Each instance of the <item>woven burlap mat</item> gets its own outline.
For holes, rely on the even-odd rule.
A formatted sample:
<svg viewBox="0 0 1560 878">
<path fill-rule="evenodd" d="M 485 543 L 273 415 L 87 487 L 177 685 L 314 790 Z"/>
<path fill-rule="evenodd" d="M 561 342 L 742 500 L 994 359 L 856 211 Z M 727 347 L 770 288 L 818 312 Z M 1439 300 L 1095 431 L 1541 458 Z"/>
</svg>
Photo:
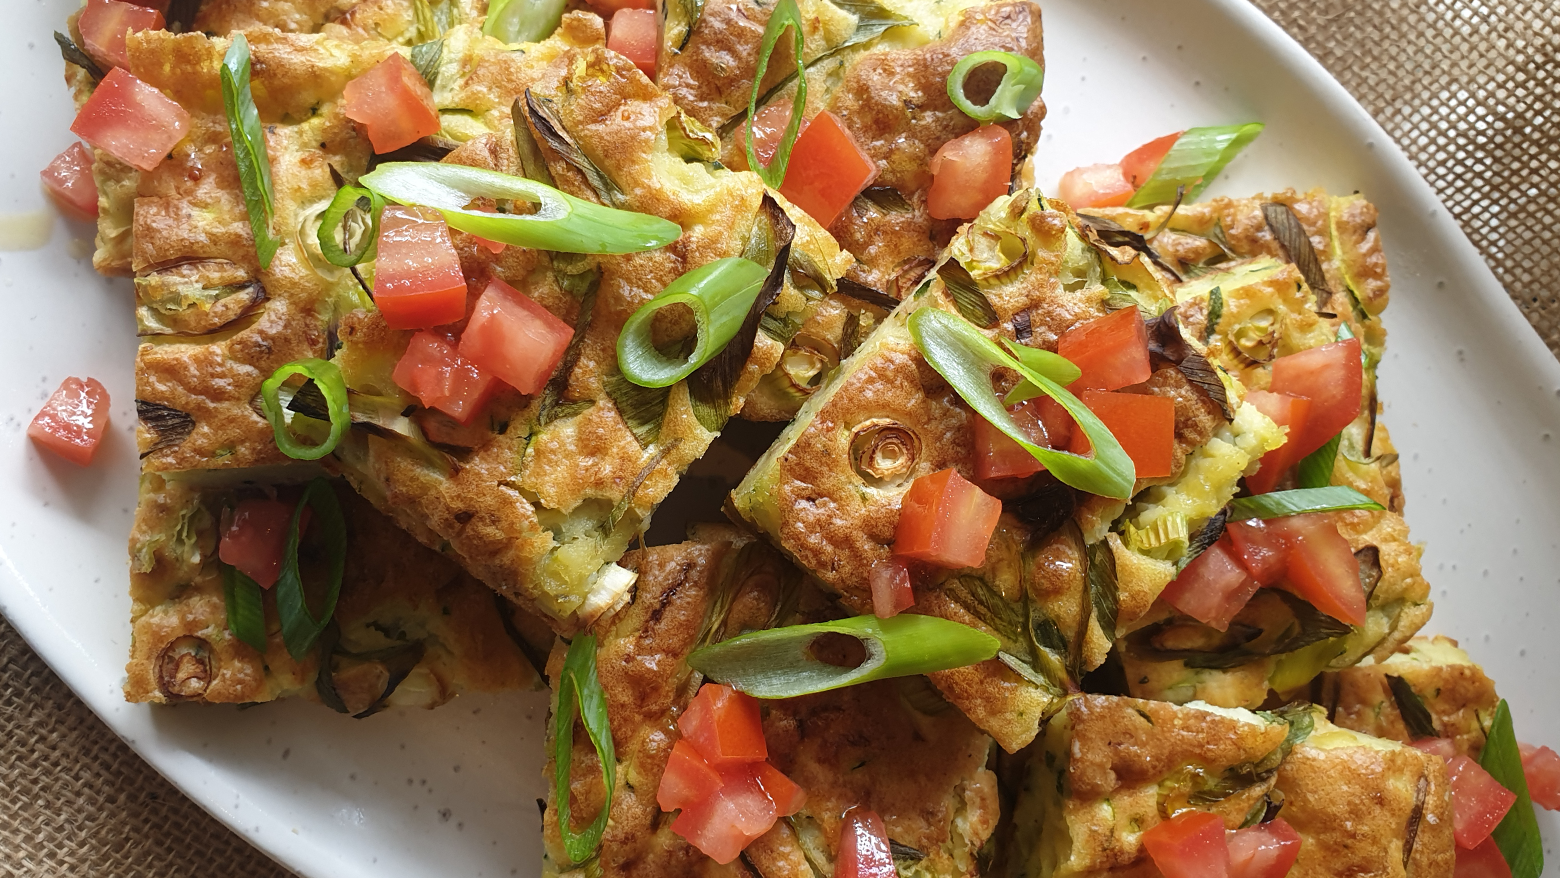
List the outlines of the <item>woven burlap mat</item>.
<svg viewBox="0 0 1560 878">
<path fill-rule="evenodd" d="M 1302 43 L 1363 103 L 1429 179 L 1549 347 L 1560 356 L 1560 243 L 1548 233 L 1560 227 L 1560 92 L 1553 77 L 1560 64 L 1560 7 L 1551 0 L 1527 3 L 1443 0 L 1254 0 Z M 0 618 L 0 876 L 157 876 L 161 878 L 241 878 L 289 874 L 219 824 L 162 779 L 99 721 L 26 646 L 13 629 Z"/>
</svg>

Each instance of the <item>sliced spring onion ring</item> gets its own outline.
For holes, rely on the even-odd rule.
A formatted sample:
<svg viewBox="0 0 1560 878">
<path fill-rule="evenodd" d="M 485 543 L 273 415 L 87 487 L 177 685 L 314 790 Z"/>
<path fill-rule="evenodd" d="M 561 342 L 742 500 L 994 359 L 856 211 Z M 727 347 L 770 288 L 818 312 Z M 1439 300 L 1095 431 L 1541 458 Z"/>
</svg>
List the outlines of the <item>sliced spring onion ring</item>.
<svg viewBox="0 0 1560 878">
<path fill-rule="evenodd" d="M 1543 848 L 1508 704 L 1503 698 L 1498 706 L 1479 760 L 1480 765 L 1498 782 L 1517 796 L 1516 801 L 1493 831 L 1492 836 L 1511 870 L 1512 878 L 1538 878 L 1543 872 Z"/>
<path fill-rule="evenodd" d="M 1297 483 L 1300 488 L 1311 489 L 1328 487 L 1332 482 L 1332 474 L 1341 439 L 1341 433 L 1336 435 L 1321 447 L 1301 460 L 1297 468 Z"/>
<path fill-rule="evenodd" d="M 266 652 L 266 636 L 262 595 L 260 587 L 253 579 L 230 565 L 223 564 L 223 588 L 228 628 L 236 638 L 263 654 Z"/>
<path fill-rule="evenodd" d="M 802 17 L 795 0 L 781 0 L 774 7 L 766 26 L 755 72 L 745 125 L 746 130 L 745 139 L 746 157 L 750 169 L 757 173 L 770 188 L 779 189 L 784 180 L 791 152 L 799 133 L 805 111 L 807 86 L 804 57 L 804 34 Z M 786 130 L 771 159 L 767 167 L 759 161 L 754 145 L 755 137 L 754 123 L 757 113 L 760 86 L 765 76 L 772 54 L 787 28 L 791 28 L 797 73 L 797 84 L 790 117 Z"/>
<path fill-rule="evenodd" d="M 992 658 L 999 652 L 1000 640 L 981 631 L 946 619 L 916 614 L 902 614 L 886 619 L 863 615 L 842 620 L 756 631 L 696 650 L 688 657 L 688 664 L 711 678 L 759 698 L 789 698 L 892 677 L 909 676 L 962 667 Z M 856 638 L 866 649 L 866 659 L 856 668 L 844 668 L 815 658 L 809 650 L 814 640 L 825 634 L 840 634 Z"/>
<path fill-rule="evenodd" d="M 1065 358 L 1052 352 L 1015 343 L 1003 338 L 1004 347 L 1025 366 L 1064 387 L 1076 381 L 1082 374 L 1081 369 Z M 1009 405 L 1041 395 L 1041 391 L 1033 384 L 1024 379 L 1008 395 L 1003 404 Z"/>
<path fill-rule="evenodd" d="M 555 790 L 554 799 L 558 814 L 558 824 L 565 850 L 573 865 L 590 859 L 599 845 L 610 813 L 616 778 L 616 759 L 605 695 L 598 678 L 596 663 L 596 637 L 581 634 L 570 644 L 557 685 L 557 699 L 554 706 L 555 724 L 553 730 Z M 574 831 L 570 805 L 573 732 L 576 715 L 581 720 L 596 751 L 603 775 L 605 794 L 600 811 L 589 827 L 579 834 Z"/>
<path fill-rule="evenodd" d="M 220 70 L 221 87 L 235 158 L 260 267 L 268 268 L 282 240 L 271 234 L 270 227 L 274 212 L 274 199 L 271 170 L 264 132 L 250 87 L 250 51 L 247 39 L 241 32 L 234 35 Z"/>
<path fill-rule="evenodd" d="M 284 365 L 262 383 L 261 392 L 262 407 L 272 427 L 278 448 L 289 457 L 301 460 L 316 460 L 332 453 L 351 423 L 347 388 L 339 368 L 333 363 L 313 357 Z M 313 380 L 327 402 L 329 418 L 329 434 L 324 442 L 311 446 L 298 442 L 289 428 L 280 398 L 280 389 L 287 380 L 297 374 Z"/>
<path fill-rule="evenodd" d="M 1184 189 L 1184 200 L 1189 201 L 1197 197 L 1234 157 L 1255 139 L 1265 127 L 1261 122 L 1240 125 L 1192 128 L 1182 133 L 1160 164 L 1127 203 L 1127 207 L 1140 208 L 1169 203 L 1177 199 L 1179 190 Z"/>
<path fill-rule="evenodd" d="M 322 254 L 330 264 L 340 267 L 351 267 L 369 259 L 377 244 L 383 199 L 368 189 L 352 186 L 343 186 L 323 213 L 317 237 Z"/>
<path fill-rule="evenodd" d="M 566 4 L 565 0 L 492 0 L 483 28 L 483 33 L 507 43 L 540 42 L 550 36 L 559 26 Z"/>
<path fill-rule="evenodd" d="M 657 249 L 678 239 L 682 230 L 678 225 L 659 217 L 611 208 L 585 201 L 536 181 L 483 169 L 440 163 L 394 162 L 380 165 L 376 170 L 360 178 L 359 184 L 391 202 L 438 209 L 450 226 L 492 241 L 523 247 L 573 253 L 618 254 Z M 539 205 L 531 214 L 500 214 L 464 209 L 474 198 L 521 199 Z"/>
<path fill-rule="evenodd" d="M 980 415 L 1031 454 L 1062 482 L 1086 492 L 1117 499 L 1130 499 L 1135 481 L 1135 466 L 1116 439 L 1094 413 L 1060 385 L 1006 353 L 968 321 L 935 308 L 921 308 L 909 318 L 910 333 L 928 362 L 952 385 L 961 397 Z M 1038 391 L 1059 403 L 1083 430 L 1093 446 L 1094 456 L 1089 458 L 1033 444 L 996 396 L 991 383 L 991 371 L 999 366 L 1014 370 Z"/>
<path fill-rule="evenodd" d="M 1234 499 L 1229 504 L 1230 520 L 1268 519 L 1307 513 L 1347 510 L 1384 510 L 1383 506 L 1356 490 L 1345 486 L 1328 486 L 1275 492 Z"/>
<path fill-rule="evenodd" d="M 768 274 L 764 267 L 742 257 L 727 257 L 696 268 L 680 276 L 655 297 L 637 309 L 625 324 L 617 343 L 619 368 L 624 376 L 636 384 L 646 387 L 667 387 L 685 378 L 717 355 L 738 333 Z M 693 313 L 697 329 L 695 347 L 685 360 L 672 358 L 660 352 L 651 341 L 653 317 L 662 308 L 679 304 L 688 307 Z"/>
<path fill-rule="evenodd" d="M 284 642 L 291 657 L 302 660 L 333 618 L 344 572 L 347 541 L 345 523 L 335 494 L 328 480 L 317 478 L 308 484 L 292 517 L 284 550 L 282 568 L 275 587 L 277 607 Z M 308 609 L 298 560 L 301 518 L 306 507 L 312 510 L 311 529 L 323 551 L 324 571 L 323 605 L 320 617 L 316 620 Z"/>
<path fill-rule="evenodd" d="M 947 80 L 947 91 L 950 99 L 957 108 L 972 118 L 983 123 L 1021 118 L 1041 93 L 1044 80 L 1044 69 L 1029 57 L 1003 51 L 980 51 L 966 56 L 954 66 Z M 981 105 L 974 104 L 964 93 L 966 78 L 978 68 L 991 63 L 1001 64 L 1005 69 L 1002 79 L 988 101 Z"/>
</svg>

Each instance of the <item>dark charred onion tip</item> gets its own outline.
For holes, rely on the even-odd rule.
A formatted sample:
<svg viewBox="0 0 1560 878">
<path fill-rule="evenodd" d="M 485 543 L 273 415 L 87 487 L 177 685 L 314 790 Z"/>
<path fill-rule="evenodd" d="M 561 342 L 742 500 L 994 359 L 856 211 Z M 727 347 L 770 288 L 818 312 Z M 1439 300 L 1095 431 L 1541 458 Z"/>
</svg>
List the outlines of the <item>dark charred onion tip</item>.
<svg viewBox="0 0 1560 878">
<path fill-rule="evenodd" d="M 868 484 L 877 487 L 890 487 L 901 483 L 907 479 L 920 456 L 920 440 L 912 430 L 895 421 L 884 418 L 874 418 L 857 426 L 852 436 L 850 451 L 853 469 Z"/>
<path fill-rule="evenodd" d="M 184 635 L 167 644 L 159 654 L 156 664 L 158 686 L 165 696 L 178 700 L 200 698 L 212 682 L 211 651 L 208 641 L 193 635 Z"/>
</svg>

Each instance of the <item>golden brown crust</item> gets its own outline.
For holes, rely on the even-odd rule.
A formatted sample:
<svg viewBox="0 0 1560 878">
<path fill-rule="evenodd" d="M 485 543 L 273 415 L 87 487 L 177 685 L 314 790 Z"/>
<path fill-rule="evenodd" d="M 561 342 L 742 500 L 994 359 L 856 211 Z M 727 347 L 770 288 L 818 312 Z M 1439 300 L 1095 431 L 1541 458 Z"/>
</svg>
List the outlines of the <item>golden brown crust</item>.
<svg viewBox="0 0 1560 878">
<path fill-rule="evenodd" d="M 1406 743 L 1415 739 L 1405 726 L 1397 701 L 1388 685 L 1388 675 L 1402 678 L 1428 710 L 1437 735 L 1451 739 L 1458 753 L 1477 759 L 1485 741 L 1485 729 L 1492 720 L 1499 701 L 1494 682 L 1458 648 L 1456 641 L 1437 634 L 1434 638 L 1415 637 L 1384 662 L 1344 669 L 1330 674 L 1324 688 L 1327 706 L 1335 724 L 1366 734 Z"/>
</svg>

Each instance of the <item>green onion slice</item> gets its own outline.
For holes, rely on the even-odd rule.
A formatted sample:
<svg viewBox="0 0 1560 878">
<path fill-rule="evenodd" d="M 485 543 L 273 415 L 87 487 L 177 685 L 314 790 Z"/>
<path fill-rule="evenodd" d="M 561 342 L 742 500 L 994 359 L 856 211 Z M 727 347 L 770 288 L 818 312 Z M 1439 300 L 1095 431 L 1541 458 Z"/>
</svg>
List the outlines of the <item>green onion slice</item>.
<svg viewBox="0 0 1560 878">
<path fill-rule="evenodd" d="M 271 169 L 264 133 L 250 87 L 250 52 L 247 38 L 240 32 L 234 35 L 220 70 L 221 88 L 238 172 L 253 235 L 260 267 L 267 269 L 281 243 L 281 239 L 271 234 L 270 225 L 275 211 Z"/>
<path fill-rule="evenodd" d="M 588 860 L 599 845 L 609 816 L 615 786 L 616 760 L 605 694 L 599 681 L 596 664 L 597 645 L 595 636 L 581 634 L 570 644 L 557 685 L 557 699 L 554 707 L 555 725 L 553 731 L 555 790 L 554 795 L 559 827 L 565 850 L 574 865 Z M 570 803 L 573 732 L 576 715 L 581 720 L 595 749 L 602 769 L 605 794 L 600 812 L 582 834 L 574 832 Z"/>
<path fill-rule="evenodd" d="M 921 308 L 909 318 L 910 333 L 928 362 L 952 385 L 961 397 L 980 415 L 1031 454 L 1063 483 L 1090 493 L 1118 499 L 1129 499 L 1135 482 L 1135 466 L 1115 438 L 1095 414 L 1059 384 L 1005 352 L 967 320 L 934 308 Z M 1000 367 L 1012 369 L 1039 392 L 1060 403 L 1087 435 L 1095 454 L 1090 458 L 1035 445 L 1015 421 L 992 389 L 991 372 Z"/>
<path fill-rule="evenodd" d="M 745 144 L 747 161 L 750 169 L 756 172 L 770 188 L 779 189 L 784 180 L 791 152 L 798 135 L 805 111 L 807 86 L 804 58 L 804 34 L 801 14 L 794 0 L 781 0 L 775 6 L 766 26 L 754 76 L 747 115 Z M 757 114 L 760 89 L 772 54 L 787 28 L 791 28 L 797 73 L 797 84 L 790 117 L 786 130 L 772 157 L 769 165 L 765 166 L 759 161 L 754 145 L 755 138 L 754 123 Z"/>
<path fill-rule="evenodd" d="M 287 456 L 301 460 L 317 460 L 332 452 L 338 444 L 351 422 L 348 393 L 344 378 L 336 364 L 315 357 L 287 364 L 281 367 L 262 383 L 261 392 L 262 407 L 272 427 L 277 447 Z M 298 441 L 289 427 L 280 397 L 280 388 L 290 378 L 299 375 L 312 379 L 325 398 L 329 417 L 329 433 L 326 440 L 316 445 L 306 445 Z"/>
<path fill-rule="evenodd" d="M 656 216 L 610 208 L 579 199 L 539 182 L 489 170 L 441 163 L 391 162 L 360 178 L 359 184 L 391 202 L 439 209 L 449 226 L 489 240 L 522 247 L 572 253 L 617 254 L 654 250 L 679 239 L 682 229 L 676 224 Z M 531 214 L 501 214 L 465 209 L 470 202 L 478 197 L 525 200 L 539 205 Z"/>
<path fill-rule="evenodd" d="M 1231 520 L 1268 519 L 1307 513 L 1347 510 L 1384 510 L 1382 506 L 1357 490 L 1344 486 L 1328 486 L 1275 492 L 1233 499 L 1229 505 Z"/>
<path fill-rule="evenodd" d="M 1328 487 L 1332 482 L 1332 474 L 1341 439 L 1341 433 L 1334 436 L 1320 448 L 1300 461 L 1297 470 L 1297 483 L 1300 488 L 1309 489 Z"/>
<path fill-rule="evenodd" d="M 345 523 L 335 494 L 328 480 L 318 477 L 308 484 L 292 517 L 284 550 L 282 569 L 275 588 L 277 607 L 284 642 L 290 655 L 299 661 L 307 654 L 333 617 L 344 572 L 347 541 Z M 304 507 L 311 508 L 313 515 L 311 525 L 321 549 L 325 578 L 323 586 L 323 607 L 319 618 L 315 619 L 308 608 L 299 563 L 300 524 Z"/>
<path fill-rule="evenodd" d="M 229 630 L 239 640 L 255 649 L 263 655 L 266 651 L 266 636 L 261 588 L 253 579 L 230 565 L 223 564 L 223 589 Z"/>
<path fill-rule="evenodd" d="M 936 617 L 917 614 L 903 614 L 885 619 L 863 615 L 842 620 L 756 631 L 696 650 L 688 657 L 688 664 L 711 678 L 761 699 L 786 698 L 826 691 L 886 678 L 924 674 L 973 664 L 996 656 L 1001 645 L 997 638 L 971 627 Z M 866 659 L 855 668 L 840 667 L 815 658 L 810 648 L 816 639 L 829 633 L 857 638 L 866 650 Z"/>
<path fill-rule="evenodd" d="M 566 6 L 565 0 L 492 0 L 483 28 L 483 33 L 507 43 L 540 42 L 550 36 L 559 25 Z"/>
<path fill-rule="evenodd" d="M 1044 71 L 1034 60 L 1026 56 L 1003 51 L 979 51 L 966 56 L 954 66 L 947 80 L 947 92 L 954 105 L 968 116 L 983 123 L 1020 119 L 1040 95 L 1044 79 Z M 976 105 L 964 93 L 966 79 L 976 69 L 993 62 L 1006 68 L 1003 77 L 986 104 Z"/>
<path fill-rule="evenodd" d="M 1025 366 L 1064 387 L 1081 378 L 1081 369 L 1065 358 L 1051 352 L 1016 343 L 1004 338 L 1003 343 L 1007 350 Z M 1010 405 L 1039 396 L 1041 392 L 1036 385 L 1024 379 L 1006 397 L 1003 404 Z"/>
<path fill-rule="evenodd" d="M 1543 847 L 1514 731 L 1509 704 L 1501 699 L 1478 762 L 1492 777 L 1517 796 L 1517 800 L 1494 830 L 1492 836 L 1507 862 L 1513 878 L 1538 878 L 1543 872 Z"/>
<path fill-rule="evenodd" d="M 368 189 L 354 186 L 343 186 L 323 213 L 317 237 L 321 251 L 328 262 L 339 267 L 352 267 L 370 259 L 377 245 L 381 212 L 384 205 L 383 199 Z"/>
<path fill-rule="evenodd" d="M 1189 201 L 1197 197 L 1234 157 L 1255 139 L 1266 127 L 1261 123 L 1249 123 L 1241 125 L 1208 127 L 1188 129 L 1180 136 L 1159 165 L 1127 203 L 1130 208 L 1142 208 L 1176 201 L 1179 190 L 1184 190 L 1184 200 Z"/>
<path fill-rule="evenodd" d="M 654 298 L 637 309 L 625 324 L 617 343 L 619 367 L 625 377 L 643 387 L 667 387 L 683 379 L 716 356 L 738 333 L 768 274 L 764 267 L 742 257 L 728 257 L 701 266 L 681 275 Z M 653 316 L 662 308 L 680 304 L 690 308 L 695 319 L 697 334 L 693 351 L 685 358 L 669 357 L 659 351 L 652 342 Z"/>
</svg>

